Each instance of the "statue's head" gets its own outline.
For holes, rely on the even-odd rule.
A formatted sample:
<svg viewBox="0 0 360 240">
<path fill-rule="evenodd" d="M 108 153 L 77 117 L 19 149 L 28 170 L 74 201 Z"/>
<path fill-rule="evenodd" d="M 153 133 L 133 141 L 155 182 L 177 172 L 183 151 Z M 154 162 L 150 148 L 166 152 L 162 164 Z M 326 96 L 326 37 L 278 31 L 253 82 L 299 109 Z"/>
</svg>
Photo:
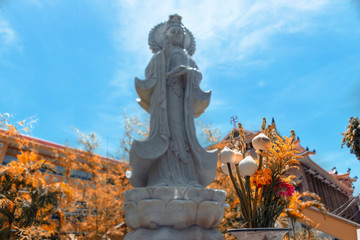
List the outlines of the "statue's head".
<svg viewBox="0 0 360 240">
<path fill-rule="evenodd" d="M 157 25 L 150 31 L 149 36 L 149 45 L 154 54 L 164 49 L 166 53 L 168 49 L 172 45 L 179 46 L 187 51 L 187 52 L 191 57 L 194 53 L 196 48 L 195 40 L 191 32 L 182 24 L 181 20 L 181 16 L 174 14 L 175 15 L 170 15 L 168 21 L 161 23 Z"/>
<path fill-rule="evenodd" d="M 165 32 L 165 39 L 166 39 L 168 43 L 170 43 L 174 46 L 179 46 L 183 48 L 184 48 L 184 44 L 186 31 L 184 27 L 181 22 L 181 16 L 180 16 L 176 14 L 174 15 L 170 15 L 169 19 L 166 25 L 167 25 Z"/>
</svg>

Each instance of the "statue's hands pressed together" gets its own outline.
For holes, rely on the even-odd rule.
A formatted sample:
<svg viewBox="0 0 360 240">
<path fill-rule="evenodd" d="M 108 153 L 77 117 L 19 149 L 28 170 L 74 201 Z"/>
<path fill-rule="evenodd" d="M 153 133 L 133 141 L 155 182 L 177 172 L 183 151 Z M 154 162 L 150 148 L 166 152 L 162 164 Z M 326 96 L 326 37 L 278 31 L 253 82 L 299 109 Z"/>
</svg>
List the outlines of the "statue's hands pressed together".
<svg viewBox="0 0 360 240">
<path fill-rule="evenodd" d="M 195 71 L 200 73 L 198 69 L 190 67 L 184 65 L 181 65 L 177 66 L 177 67 L 173 69 L 169 72 L 165 74 L 165 78 L 168 78 L 170 76 L 179 76 L 184 75 L 191 71 Z"/>
<path fill-rule="evenodd" d="M 187 73 L 189 69 L 187 66 L 183 65 L 180 65 L 176 67 L 169 72 L 165 74 L 165 78 L 169 77 L 170 76 L 179 76 L 183 75 Z"/>
</svg>

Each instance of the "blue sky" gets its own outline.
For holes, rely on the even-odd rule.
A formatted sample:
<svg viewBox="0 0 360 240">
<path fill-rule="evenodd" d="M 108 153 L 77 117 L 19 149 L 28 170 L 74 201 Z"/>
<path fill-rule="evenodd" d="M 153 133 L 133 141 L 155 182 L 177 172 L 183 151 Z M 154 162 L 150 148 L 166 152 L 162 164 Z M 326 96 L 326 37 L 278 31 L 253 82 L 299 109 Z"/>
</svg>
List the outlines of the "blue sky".
<svg viewBox="0 0 360 240">
<path fill-rule="evenodd" d="M 353 0 L 323 0 L 221 1 L 210 0 L 196 1 L 98 1 L 20 0 L 16 1 L 0 0 L 0 112 L 12 114 L 17 121 L 34 115 L 39 120 L 32 132 L 32 136 L 63 144 L 67 138 L 72 145 L 76 147 L 76 133 L 73 126 L 84 132 L 96 132 L 102 142 L 100 153 L 115 152 L 123 132 L 121 114 L 125 110 L 131 114 L 135 113 L 145 119 L 147 114 L 135 103 L 136 95 L 133 81 L 135 76 L 144 78 L 144 70 L 152 55 L 147 43 L 148 33 L 153 26 L 168 19 L 169 14 L 177 13 L 183 16 L 183 23 L 195 36 L 197 47 L 194 58 L 203 73 L 202 90 L 213 89 L 212 102 L 200 119 L 220 129 L 223 137 L 232 127 L 228 120 L 235 114 L 246 129 L 258 131 L 263 115 L 270 121 L 274 116 L 279 133 L 289 135 L 291 129 L 295 130 L 303 146 L 318 151 L 312 159 L 326 170 L 336 166 L 339 172 L 345 172 L 349 166 L 352 170 L 351 176 L 360 175 L 360 164 L 347 148 L 340 149 L 342 136 L 349 116 L 360 116 L 360 2 Z M 360 190 L 359 181 L 356 185 L 356 193 Z"/>
</svg>

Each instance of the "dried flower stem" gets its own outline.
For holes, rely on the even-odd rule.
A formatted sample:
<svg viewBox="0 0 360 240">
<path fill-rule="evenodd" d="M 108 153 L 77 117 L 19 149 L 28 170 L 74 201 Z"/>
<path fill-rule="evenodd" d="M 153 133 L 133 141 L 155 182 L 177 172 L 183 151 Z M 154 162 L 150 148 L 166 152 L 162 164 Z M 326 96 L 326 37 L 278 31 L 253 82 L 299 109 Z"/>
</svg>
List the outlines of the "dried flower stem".
<svg viewBox="0 0 360 240">
<path fill-rule="evenodd" d="M 227 163 L 228 168 L 229 172 L 229 175 L 235 189 L 238 196 L 240 200 L 240 205 L 243 213 L 245 213 L 247 215 L 248 212 L 246 207 L 247 205 L 247 201 L 246 196 L 244 196 L 245 191 L 241 191 L 232 172 L 231 165 L 230 163 Z M 237 172 L 239 171 L 237 167 Z M 239 176 L 240 176 L 239 172 L 238 175 Z M 243 187 L 243 183 L 241 186 Z"/>
</svg>

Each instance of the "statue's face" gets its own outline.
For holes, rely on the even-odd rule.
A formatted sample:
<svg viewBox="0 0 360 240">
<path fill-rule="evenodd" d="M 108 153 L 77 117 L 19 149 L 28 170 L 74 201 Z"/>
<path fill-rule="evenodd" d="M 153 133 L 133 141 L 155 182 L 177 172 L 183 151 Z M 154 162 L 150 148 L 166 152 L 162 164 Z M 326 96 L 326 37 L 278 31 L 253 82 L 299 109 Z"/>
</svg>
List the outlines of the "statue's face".
<svg viewBox="0 0 360 240">
<path fill-rule="evenodd" d="M 183 42 L 185 36 L 184 35 L 183 29 L 181 27 L 175 26 L 170 28 L 167 33 L 169 39 L 172 44 L 172 45 L 176 46 L 180 46 Z"/>
</svg>

